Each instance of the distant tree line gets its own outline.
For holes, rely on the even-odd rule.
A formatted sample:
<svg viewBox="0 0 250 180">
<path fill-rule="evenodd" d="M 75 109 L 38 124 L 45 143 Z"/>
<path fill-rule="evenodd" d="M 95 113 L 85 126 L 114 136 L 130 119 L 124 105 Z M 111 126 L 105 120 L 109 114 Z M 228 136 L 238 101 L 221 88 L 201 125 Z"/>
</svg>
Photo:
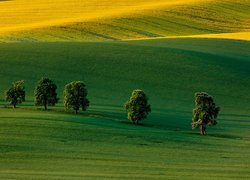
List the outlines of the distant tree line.
<svg viewBox="0 0 250 180">
<path fill-rule="evenodd" d="M 213 97 L 205 92 L 199 92 L 195 94 L 195 108 L 193 109 L 192 128 L 200 128 L 200 134 L 206 134 L 206 129 L 207 125 L 213 126 L 217 124 L 217 117 L 220 109 L 215 103 Z M 88 93 L 86 86 L 82 81 L 73 81 L 65 85 L 63 93 L 64 97 L 64 106 L 66 111 L 72 109 L 77 114 L 79 110 L 86 111 L 90 103 L 87 97 Z M 134 124 L 138 125 L 140 121 L 147 118 L 148 115 L 151 111 L 151 106 L 148 102 L 148 98 L 144 91 L 137 89 L 132 91 L 131 97 L 129 99 L 124 105 L 125 108 L 128 114 L 128 119 Z M 57 86 L 51 79 L 47 78 L 41 78 L 37 83 L 35 87 L 34 93 L 35 101 L 35 106 L 43 106 L 44 110 L 48 110 L 48 106 L 54 106 L 58 103 L 59 99 L 57 96 Z M 25 101 L 25 91 L 24 80 L 13 82 L 11 87 L 5 93 L 7 101 L 15 108 L 20 104 Z"/>
</svg>

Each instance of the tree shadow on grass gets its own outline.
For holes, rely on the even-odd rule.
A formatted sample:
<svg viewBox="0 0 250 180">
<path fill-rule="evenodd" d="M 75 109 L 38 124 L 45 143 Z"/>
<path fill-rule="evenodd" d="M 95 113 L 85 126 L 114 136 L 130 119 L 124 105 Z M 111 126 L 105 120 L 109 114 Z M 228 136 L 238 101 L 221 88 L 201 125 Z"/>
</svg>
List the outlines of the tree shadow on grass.
<svg viewBox="0 0 250 180">
<path fill-rule="evenodd" d="M 212 137 L 220 138 L 233 139 L 244 139 L 242 137 L 234 135 L 226 134 L 218 134 L 214 133 L 216 134 L 212 133 L 211 134 L 207 134 L 207 136 Z"/>
<path fill-rule="evenodd" d="M 200 135 L 200 133 L 196 132 L 186 132 L 185 134 L 193 135 L 193 136 L 208 137 L 214 137 L 219 138 L 234 139 L 243 139 L 242 137 L 234 135 L 228 134 L 224 134 L 212 133 L 208 133 L 205 135 Z"/>
<path fill-rule="evenodd" d="M 128 120 L 124 119 L 120 121 L 122 122 L 120 123 L 131 125 L 137 126 L 148 127 L 154 127 L 154 125 L 141 123 L 139 122 L 138 124 L 134 124 L 134 123 Z"/>
</svg>

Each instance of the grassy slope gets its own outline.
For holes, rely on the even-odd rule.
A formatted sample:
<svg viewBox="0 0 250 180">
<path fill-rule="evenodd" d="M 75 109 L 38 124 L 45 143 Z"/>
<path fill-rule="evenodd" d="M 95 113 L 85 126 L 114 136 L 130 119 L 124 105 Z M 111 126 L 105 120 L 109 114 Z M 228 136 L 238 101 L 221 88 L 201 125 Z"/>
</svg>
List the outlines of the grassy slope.
<svg viewBox="0 0 250 180">
<path fill-rule="evenodd" d="M 0 132 L 2 156 L 0 162 L 0 173 L 2 178 L 15 177 L 32 178 L 36 177 L 56 179 L 61 178 L 79 178 L 86 176 L 97 178 L 103 177 L 128 178 L 134 177 L 143 178 L 174 178 L 182 175 L 191 179 L 203 177 L 208 178 L 215 177 L 219 179 L 226 178 L 249 178 L 249 138 L 250 114 L 248 93 L 250 86 L 249 72 L 250 64 L 248 51 L 250 42 L 223 40 L 195 39 L 172 39 L 168 40 L 135 41 L 107 43 L 40 43 L 4 44 L 0 45 L 1 82 L 0 91 L 6 89 L 12 81 L 22 79 L 26 80 L 27 97 L 28 101 L 26 105 L 32 104 L 32 96 L 35 83 L 41 76 L 50 76 L 58 85 L 60 97 L 64 84 L 72 80 L 84 80 L 89 90 L 89 97 L 92 104 L 90 111 L 79 116 L 54 112 L 46 113 L 29 110 L 16 110 L 14 114 L 11 109 L 0 109 Z M 193 105 L 193 94 L 197 91 L 206 91 L 214 95 L 217 102 L 222 108 L 218 126 L 207 131 L 211 134 L 203 138 L 190 132 L 190 118 Z M 141 88 L 145 90 L 153 107 L 153 111 L 143 127 L 136 127 L 119 122 L 126 120 L 126 115 L 121 106 L 133 88 Z"/>
<path fill-rule="evenodd" d="M 26 0 L 17 0 L 13 1 L 0 1 L 0 12 L 2 16 L 0 18 L 1 32 L 7 31 L 27 29 L 31 29 L 34 27 L 46 27 L 63 23 L 74 22 L 80 20 L 88 20 L 94 18 L 105 17 L 108 15 L 115 14 L 118 10 L 120 14 L 124 14 L 125 9 L 129 12 L 134 9 L 139 10 L 138 6 L 142 7 L 148 4 L 152 5 L 157 3 L 150 0 L 135 0 L 117 1 L 113 0 L 101 2 L 97 0 L 83 1 L 73 0 L 69 1 L 65 0 L 54 0 L 53 2 L 48 0 L 35 0 L 31 2 L 27 2 Z M 165 1 L 163 0 L 159 0 L 159 4 Z M 179 1 L 184 1 L 182 0 L 176 0 Z"/>
<path fill-rule="evenodd" d="M 163 40 L 110 43 L 65 43 L 61 44 L 55 43 L 29 44 L 1 44 L 1 78 L 2 84 L 0 88 L 2 93 L 12 81 L 20 79 L 26 80 L 27 92 L 28 100 L 32 100 L 33 92 L 36 81 L 43 76 L 48 76 L 55 80 L 59 87 L 59 95 L 61 95 L 64 85 L 72 80 L 84 80 L 87 84 L 89 88 L 90 98 L 94 104 L 107 104 L 119 106 L 127 99 L 131 90 L 135 88 L 142 88 L 150 95 L 154 108 L 165 109 L 177 109 L 189 112 L 193 105 L 193 96 L 194 92 L 203 90 L 215 95 L 224 110 L 230 111 L 234 112 L 235 106 L 238 111 L 247 112 L 249 109 L 240 108 L 248 103 L 249 99 L 245 97 L 249 89 L 249 55 L 247 50 L 249 46 L 248 42 L 241 41 L 211 40 L 198 40 L 187 39 L 183 40 Z M 215 42 L 218 46 L 213 46 Z M 199 49 L 196 44 L 200 44 Z M 111 89 L 112 94 L 108 93 Z M 234 104 L 230 104 L 233 100 Z"/>
<path fill-rule="evenodd" d="M 161 40 L 117 42 L 111 43 L 80 43 L 0 44 L 0 98 L 4 97 L 3 91 L 15 80 L 24 79 L 26 83 L 27 95 L 26 109 L 16 110 L 0 108 L 0 179 L 35 179 L 80 179 L 84 178 L 95 179 L 105 178 L 128 179 L 184 179 L 224 179 L 249 178 L 249 138 L 250 117 L 249 100 L 250 79 L 249 42 L 239 41 L 199 39 L 161 39 Z M 126 5 L 133 3 L 134 10 L 146 2 L 141 0 L 121 2 L 104 1 L 98 8 L 94 0 L 86 2 L 90 14 L 94 11 L 95 17 L 104 16 L 109 18 L 88 21 L 88 15 L 79 23 L 66 23 L 65 19 L 68 15 L 75 18 L 72 22 L 79 18 L 83 7 L 74 5 L 75 1 L 66 1 L 57 5 L 55 0 L 47 10 L 45 1 L 35 0 L 22 12 L 23 0 L 0 2 L 0 7 L 9 2 L 15 12 L 5 16 L 6 9 L 0 8 L 1 29 L 12 27 L 9 23 L 36 22 L 45 27 L 6 35 L 0 34 L 0 41 L 99 41 L 106 40 L 202 34 L 227 33 L 243 31 L 249 31 L 249 1 L 238 0 L 216 1 L 210 4 L 188 4 L 164 8 L 137 12 L 135 15 Z M 63 86 L 71 80 L 84 80 L 88 87 L 91 106 L 89 111 L 78 116 L 61 112 L 62 100 L 53 112 L 34 111 L 30 106 L 33 102 L 33 91 L 36 81 L 42 76 L 52 77 L 58 85 L 59 96 L 62 97 Z M 201 137 L 190 130 L 191 110 L 193 106 L 193 94 L 197 91 L 206 91 L 214 95 L 217 102 L 222 108 L 218 126 L 208 130 L 209 136 Z M 143 88 L 149 96 L 153 110 L 144 126 L 137 127 L 126 123 L 126 115 L 122 106 L 133 88 Z M 33 7 L 41 8 L 39 16 L 27 16 Z M 65 4 L 66 2 L 71 14 L 59 10 Z M 53 11 L 54 15 L 46 16 L 43 12 Z M 12 21 L 17 13 L 20 19 L 16 22 Z M 38 25 L 31 23 L 30 27 Z"/>
<path fill-rule="evenodd" d="M 0 41 L 97 41 L 122 39 L 145 38 L 188 35 L 207 34 L 230 33 L 245 31 L 250 31 L 250 25 L 249 18 L 250 6 L 249 1 L 239 0 L 237 2 L 230 0 L 224 0 L 222 1 L 200 1 L 197 3 L 186 3 L 173 6 L 162 6 L 161 8 L 153 6 L 151 10 L 141 11 L 137 8 L 137 11 L 133 10 L 124 14 L 122 10 L 120 15 L 110 15 L 110 17 L 106 17 L 104 13 L 98 15 L 99 19 L 85 20 L 79 20 L 79 23 L 73 23 L 66 24 L 62 22 L 53 27 L 52 21 L 49 28 L 41 28 L 14 33 L 7 35 L 0 36 Z M 118 3 L 113 5 L 104 3 L 106 8 L 112 10 L 121 8 Z M 139 1 L 135 1 L 134 5 L 142 6 L 144 4 Z M 91 7 L 101 8 L 93 2 Z M 121 7 L 127 7 L 130 2 Z M 77 12 L 77 7 L 73 9 Z M 38 17 L 43 16 L 38 13 Z M 76 15 L 81 16 L 79 15 L 79 11 Z"/>
<path fill-rule="evenodd" d="M 67 115 L 55 113 L 47 113 L 34 111 L 14 110 L 0 109 L 1 116 L 0 123 L 0 133 L 1 144 L 0 149 L 1 153 L 0 157 L 0 175 L 1 179 L 21 178 L 28 179 L 98 179 L 102 178 L 111 179 L 184 179 L 226 179 L 234 179 L 249 178 L 249 139 L 239 134 L 236 136 L 225 133 L 222 127 L 220 134 L 214 133 L 208 136 L 204 137 L 185 131 L 168 131 L 145 127 L 140 127 L 84 116 Z M 234 132 L 234 126 L 230 129 Z M 249 120 L 247 125 L 249 128 Z"/>
</svg>

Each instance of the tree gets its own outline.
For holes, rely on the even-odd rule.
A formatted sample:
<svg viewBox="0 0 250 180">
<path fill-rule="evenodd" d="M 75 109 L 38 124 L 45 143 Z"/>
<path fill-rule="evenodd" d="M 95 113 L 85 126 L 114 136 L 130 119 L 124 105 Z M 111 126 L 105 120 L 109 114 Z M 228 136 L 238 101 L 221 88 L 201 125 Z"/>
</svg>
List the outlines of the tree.
<svg viewBox="0 0 250 180">
<path fill-rule="evenodd" d="M 198 128 L 200 128 L 200 134 L 202 135 L 206 134 L 206 127 L 207 125 L 211 126 L 215 126 L 217 123 L 216 119 L 220 110 L 220 109 L 215 103 L 213 97 L 209 95 L 205 92 L 198 92 L 196 93 L 195 94 L 195 107 L 193 110 L 192 127 L 193 129 Z"/>
<path fill-rule="evenodd" d="M 145 93 L 141 90 L 137 89 L 138 90 L 133 90 L 132 94 L 130 98 L 125 104 L 124 106 L 128 113 L 128 119 L 134 123 L 134 124 L 138 124 L 139 122 L 140 121 L 146 118 L 147 118 L 148 113 L 151 112 L 151 107 L 148 103 L 148 99 Z"/>
<path fill-rule="evenodd" d="M 11 106 L 12 104 L 15 109 L 17 105 L 23 103 L 21 102 L 25 101 L 25 92 L 24 81 L 22 80 L 18 81 L 17 81 L 12 84 L 12 87 L 9 88 L 7 92 L 6 90 L 6 101 L 10 102 Z"/>
<path fill-rule="evenodd" d="M 57 97 L 57 91 L 56 93 L 57 88 L 56 84 L 51 80 L 47 78 L 41 78 L 43 79 L 39 80 L 35 88 L 35 93 L 34 91 L 35 99 L 35 105 L 38 106 L 44 106 L 44 109 L 47 110 L 47 106 L 55 106 L 59 99 Z"/>
<path fill-rule="evenodd" d="M 71 109 L 71 108 L 75 111 L 76 115 L 81 107 L 83 111 L 85 111 L 89 105 L 89 100 L 87 99 L 87 95 L 88 93 L 86 87 L 84 83 L 80 81 L 73 81 L 65 86 L 64 93 L 64 103 L 65 109 Z"/>
</svg>

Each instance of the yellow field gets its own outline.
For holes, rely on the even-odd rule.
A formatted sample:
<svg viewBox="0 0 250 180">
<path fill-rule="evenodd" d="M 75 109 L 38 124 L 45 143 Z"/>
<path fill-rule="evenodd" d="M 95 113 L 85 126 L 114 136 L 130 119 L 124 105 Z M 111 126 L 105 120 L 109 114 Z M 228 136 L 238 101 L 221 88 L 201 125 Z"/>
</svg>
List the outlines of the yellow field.
<svg viewBox="0 0 250 180">
<path fill-rule="evenodd" d="M 194 0 L 177 0 L 173 1 L 165 0 L 157 0 L 157 2 L 154 0 L 122 0 L 124 1 L 111 0 L 107 1 L 93 0 L 88 1 L 88 0 L 83 1 L 75 0 L 52 0 L 54 1 L 46 0 L 35 0 L 31 1 L 23 0 L 16 0 L 14 1 L 5 1 L 1 2 L 0 7 L 0 32 L 16 31 L 28 29 L 38 27 L 44 27 L 57 25 L 61 25 L 66 23 L 70 23 L 93 20 L 94 19 L 112 17 L 117 16 L 121 16 L 130 13 L 134 13 L 141 10 L 159 8 L 163 6 L 170 6 L 178 4 L 185 4 L 197 2 Z M 204 0 L 200 0 L 200 2 L 204 2 Z"/>
<path fill-rule="evenodd" d="M 114 40 L 176 36 L 184 36 L 206 34 L 234 33 L 243 32 L 250 32 L 249 0 L 187 0 L 125 0 L 107 0 L 103 1 L 95 0 L 38 0 L 29 1 L 25 0 L 3 1 L 0 0 L 0 41 L 91 41 Z M 240 39 L 246 39 L 243 34 Z M 236 35 L 232 35 L 231 38 Z"/>
<path fill-rule="evenodd" d="M 209 34 L 199 35 L 187 36 L 185 37 L 198 38 L 214 38 L 227 39 L 242 40 L 246 40 L 250 41 L 250 32 L 241 32 L 237 33 L 230 33 L 214 34 Z"/>
<path fill-rule="evenodd" d="M 182 36 L 175 36 L 152 38 L 142 38 L 128 39 L 124 39 L 124 41 L 130 41 L 141 40 L 158 39 L 164 39 L 168 38 L 168 39 L 185 38 L 207 38 L 222 39 L 226 39 L 239 40 L 243 40 L 250 41 L 250 32 L 240 32 L 236 33 L 229 33 L 213 34 L 206 34 L 198 35 Z"/>
</svg>

